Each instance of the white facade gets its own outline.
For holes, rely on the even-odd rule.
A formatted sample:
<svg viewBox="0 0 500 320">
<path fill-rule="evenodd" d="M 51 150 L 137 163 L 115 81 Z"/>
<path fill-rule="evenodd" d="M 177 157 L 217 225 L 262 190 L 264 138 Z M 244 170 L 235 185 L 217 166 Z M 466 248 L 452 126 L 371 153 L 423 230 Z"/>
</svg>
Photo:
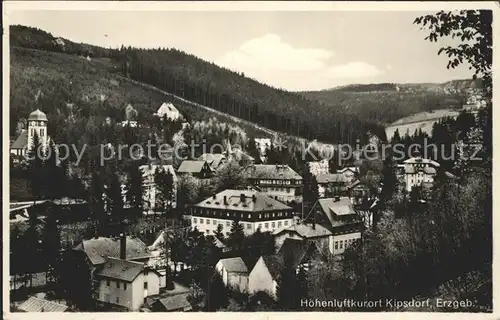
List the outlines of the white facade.
<svg viewBox="0 0 500 320">
<path fill-rule="evenodd" d="M 405 184 L 407 192 L 410 192 L 413 187 L 421 186 L 423 184 L 434 184 L 434 178 L 440 165 L 436 162 L 432 160 L 417 157 L 415 158 L 411 158 L 405 161 L 403 165 L 398 165 L 398 169 L 402 170 L 403 180 Z"/>
<path fill-rule="evenodd" d="M 157 116 L 161 118 L 165 117 L 170 120 L 174 121 L 180 119 L 181 115 L 177 108 L 171 103 L 163 103 L 160 107 L 155 114 Z"/>
<path fill-rule="evenodd" d="M 159 294 L 160 278 L 156 272 L 146 270 L 141 273 L 131 282 L 108 278 L 100 278 L 97 290 L 97 300 L 103 302 L 121 306 L 133 311 L 137 311 L 144 303 L 144 299 L 149 296 Z"/>
<path fill-rule="evenodd" d="M 285 184 L 286 185 L 282 185 L 273 187 L 268 186 L 262 187 L 259 188 L 260 191 L 273 198 L 280 201 L 284 202 L 288 202 L 297 200 L 296 193 L 296 187 L 292 187 Z"/>
<path fill-rule="evenodd" d="M 191 216 L 191 225 L 193 229 L 196 228 L 201 232 L 202 232 L 206 235 L 213 235 L 217 229 L 219 224 L 223 226 L 223 233 L 227 235 L 230 233 L 233 220 L 229 219 L 211 218 L 196 216 Z M 260 227 L 261 232 L 272 232 L 283 227 L 290 226 L 293 224 L 293 218 L 283 219 L 266 221 L 250 222 L 240 221 L 240 225 L 243 225 L 243 228 L 245 235 L 250 235 L 257 231 L 258 228 Z"/>
<path fill-rule="evenodd" d="M 221 261 L 216 264 L 215 269 L 221 276 L 223 282 L 225 286 L 233 289 L 239 292 L 244 293 L 248 292 L 248 274 L 246 273 L 229 272 L 223 265 Z"/>
<path fill-rule="evenodd" d="M 341 254 L 351 245 L 357 241 L 360 241 L 361 237 L 361 232 L 352 232 L 354 233 L 349 233 L 331 236 L 329 246 L 330 252 L 335 255 Z"/>
<path fill-rule="evenodd" d="M 272 277 L 270 272 L 267 267 L 262 257 L 260 257 L 252 270 L 249 275 L 248 282 L 248 293 L 252 295 L 258 292 L 265 292 L 269 294 L 271 298 L 277 299 L 277 281 Z"/>
</svg>

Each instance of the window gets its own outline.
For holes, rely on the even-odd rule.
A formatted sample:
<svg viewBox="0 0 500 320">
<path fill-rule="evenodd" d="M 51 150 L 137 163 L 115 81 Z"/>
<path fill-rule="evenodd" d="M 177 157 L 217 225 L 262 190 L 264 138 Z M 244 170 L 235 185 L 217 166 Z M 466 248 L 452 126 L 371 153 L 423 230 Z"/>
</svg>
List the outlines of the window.
<svg viewBox="0 0 500 320">
<path fill-rule="evenodd" d="M 124 283 L 124 290 L 127 290 L 127 283 Z"/>
<path fill-rule="evenodd" d="M 272 228 L 275 228 L 276 227 L 276 223 L 274 222 L 272 222 Z"/>
<path fill-rule="evenodd" d="M 269 223 L 265 223 L 265 225 L 264 225 L 266 229 L 269 227 Z"/>
<path fill-rule="evenodd" d="M 288 226 L 288 221 L 284 221 L 284 225 L 287 226 Z"/>
<path fill-rule="evenodd" d="M 210 230 L 208 228 L 206 231 L 207 234 L 210 234 Z"/>
<path fill-rule="evenodd" d="M 278 227 L 281 227 L 282 226 L 282 222 L 280 220 L 278 223 Z"/>
<path fill-rule="evenodd" d="M 203 224 L 204 223 L 204 219 L 200 219 L 200 224 Z"/>
<path fill-rule="evenodd" d="M 216 220 L 212 220 L 212 224 L 216 225 L 217 223 L 217 221 Z"/>
<path fill-rule="evenodd" d="M 340 249 L 344 248 L 343 247 L 343 241 L 340 241 Z"/>
<path fill-rule="evenodd" d="M 116 303 L 119 304 L 119 297 L 116 297 Z"/>
<path fill-rule="evenodd" d="M 197 222 L 197 218 L 194 218 L 193 221 L 194 224 L 198 223 Z"/>
<path fill-rule="evenodd" d="M 251 219 L 251 214 L 248 214 L 248 219 Z"/>
<path fill-rule="evenodd" d="M 338 248 L 338 241 L 335 241 L 335 250 L 339 249 Z"/>
<path fill-rule="evenodd" d="M 258 229 L 261 229 L 262 228 L 262 224 L 258 224 Z"/>
<path fill-rule="evenodd" d="M 120 288 L 120 283 L 118 280 L 116 283 L 116 287 L 119 288 Z"/>
<path fill-rule="evenodd" d="M 144 289 L 148 289 L 148 282 L 144 282 Z"/>
<path fill-rule="evenodd" d="M 251 229 L 252 225 L 251 224 L 247 224 L 247 229 Z"/>
<path fill-rule="evenodd" d="M 108 279 L 106 279 L 106 284 L 109 288 L 110 284 L 110 280 Z"/>
<path fill-rule="evenodd" d="M 230 227 L 228 226 L 230 226 L 230 222 L 228 221 L 226 221 L 226 226 Z"/>
</svg>

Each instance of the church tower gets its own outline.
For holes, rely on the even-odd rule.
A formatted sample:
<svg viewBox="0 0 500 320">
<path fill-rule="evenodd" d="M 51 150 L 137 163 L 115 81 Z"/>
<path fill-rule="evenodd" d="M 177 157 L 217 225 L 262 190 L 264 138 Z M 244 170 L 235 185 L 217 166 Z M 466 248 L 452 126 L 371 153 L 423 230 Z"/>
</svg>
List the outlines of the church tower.
<svg viewBox="0 0 500 320">
<path fill-rule="evenodd" d="M 28 133 L 27 150 L 31 150 L 35 133 L 37 134 L 42 145 L 47 146 L 48 139 L 47 130 L 47 126 L 48 120 L 46 114 L 41 111 L 37 109 L 30 114 L 28 118 Z"/>
</svg>

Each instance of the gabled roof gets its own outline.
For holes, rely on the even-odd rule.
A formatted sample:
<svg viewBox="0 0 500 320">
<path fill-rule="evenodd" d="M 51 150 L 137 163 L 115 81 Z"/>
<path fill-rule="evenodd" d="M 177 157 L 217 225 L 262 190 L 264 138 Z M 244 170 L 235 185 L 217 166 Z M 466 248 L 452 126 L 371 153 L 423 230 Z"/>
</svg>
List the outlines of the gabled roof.
<svg viewBox="0 0 500 320">
<path fill-rule="evenodd" d="M 302 177 L 300 175 L 287 165 L 268 165 L 256 164 L 258 165 L 253 165 L 248 168 L 250 175 L 252 179 L 262 178 L 267 179 L 277 179 L 275 180 L 284 179 L 289 179 L 302 180 Z"/>
<path fill-rule="evenodd" d="M 118 258 L 120 255 L 120 238 L 115 238 L 100 237 L 98 238 L 93 238 L 88 240 L 84 240 L 72 250 L 85 252 L 85 253 L 93 265 L 101 264 L 105 263 L 107 257 L 113 257 Z M 142 258 L 147 258 L 151 256 L 146 246 L 139 238 L 126 236 L 126 258 L 130 260 Z"/>
<path fill-rule="evenodd" d="M 274 231 L 273 234 L 276 235 L 280 234 L 285 231 L 291 231 L 295 232 L 302 237 L 305 238 L 326 237 L 332 235 L 330 231 L 324 227 L 318 224 L 315 225 L 314 228 L 310 225 L 306 224 L 298 224 L 287 227 Z"/>
<path fill-rule="evenodd" d="M 359 172 L 359 168 L 355 166 L 350 166 L 352 167 L 345 167 L 341 169 L 337 170 L 337 173 L 345 173 L 346 171 L 350 171 L 354 173 L 358 173 Z"/>
<path fill-rule="evenodd" d="M 223 248 L 227 248 L 227 246 L 218 238 L 214 236 L 213 239 L 214 237 L 214 245 L 218 248 L 222 249 Z"/>
<path fill-rule="evenodd" d="M 317 183 L 320 184 L 335 183 L 337 182 L 346 184 L 350 182 L 349 180 L 344 174 L 340 173 L 332 173 L 328 174 L 318 174 L 316 177 Z"/>
<path fill-rule="evenodd" d="M 144 264 L 142 263 L 135 262 L 113 258 L 108 258 L 101 270 L 96 274 L 99 276 L 109 278 L 116 279 L 128 282 L 132 282 L 139 274 L 143 272 L 144 268 Z"/>
<path fill-rule="evenodd" d="M 182 173 L 199 173 L 202 171 L 204 164 L 205 166 L 206 161 L 192 160 L 184 160 L 179 167 L 177 171 L 177 172 Z"/>
<path fill-rule="evenodd" d="M 219 260 L 219 261 L 228 272 L 239 273 L 248 273 L 248 269 L 241 257 L 234 257 L 232 258 L 228 258 Z"/>
<path fill-rule="evenodd" d="M 182 310 L 187 309 L 185 310 L 190 310 L 192 307 L 187 298 L 189 295 L 189 293 L 185 294 L 181 294 L 170 296 L 165 297 L 157 300 L 157 303 L 160 303 L 167 311 Z"/>
<path fill-rule="evenodd" d="M 314 250 L 315 246 L 314 242 L 309 242 L 297 239 L 287 238 L 283 243 L 279 251 L 278 250 L 278 254 L 284 262 L 286 259 L 290 259 L 290 261 L 293 267 L 294 268 L 298 267 L 303 261 L 309 251 L 310 250 Z"/>
<path fill-rule="evenodd" d="M 28 142 L 28 134 L 27 130 L 22 130 L 22 131 L 19 136 L 12 145 L 11 148 L 12 149 L 22 149 L 26 147 Z"/>
<path fill-rule="evenodd" d="M 210 166 L 215 169 L 215 168 L 219 167 L 223 160 L 226 159 L 225 155 L 220 154 L 204 153 L 200 157 L 199 156 L 197 160 L 202 161 L 207 161 Z"/>
<path fill-rule="evenodd" d="M 194 205 L 196 207 L 219 209 L 229 209 L 233 211 L 253 212 L 257 212 L 281 210 L 290 210 L 292 208 L 264 194 L 254 190 L 241 190 L 227 189 L 223 191 Z M 226 203 L 223 202 L 225 198 Z"/>
<path fill-rule="evenodd" d="M 19 305 L 18 309 L 22 311 L 29 312 L 63 312 L 67 310 L 68 306 L 64 305 L 51 301 L 35 297 L 31 297 L 27 300 Z"/>
<path fill-rule="evenodd" d="M 262 256 L 263 261 L 270 273 L 273 279 L 277 281 L 280 277 L 281 271 L 284 267 L 284 263 L 282 257 L 277 255 L 265 255 L 267 256 Z"/>
<path fill-rule="evenodd" d="M 168 118 L 175 120 L 179 118 L 180 118 L 180 114 L 178 110 L 173 104 L 169 102 L 170 103 L 163 103 L 159 108 L 156 113 L 157 116 L 162 117 L 166 116 Z"/>
<path fill-rule="evenodd" d="M 331 227 L 337 227 L 350 224 L 359 222 L 353 205 L 349 197 L 342 197 L 338 199 L 338 201 L 334 198 L 326 198 L 320 199 L 316 202 L 315 207 L 318 206 L 326 217 L 330 223 Z M 351 216 L 353 217 L 352 221 L 346 221 L 340 218 L 343 216 Z"/>
</svg>

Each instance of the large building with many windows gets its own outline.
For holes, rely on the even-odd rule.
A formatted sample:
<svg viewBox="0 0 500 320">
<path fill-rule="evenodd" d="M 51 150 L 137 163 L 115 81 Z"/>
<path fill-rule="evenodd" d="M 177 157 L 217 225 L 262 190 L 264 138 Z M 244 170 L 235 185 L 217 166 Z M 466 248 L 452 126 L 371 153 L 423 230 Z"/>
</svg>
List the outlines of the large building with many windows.
<svg viewBox="0 0 500 320">
<path fill-rule="evenodd" d="M 231 229 L 231 225 L 235 219 L 243 226 L 244 233 L 247 235 L 253 234 L 259 227 L 262 232 L 273 231 L 280 228 L 292 225 L 294 212 L 292 208 L 270 197 L 263 193 L 253 190 L 241 190 L 227 189 L 192 206 L 191 211 L 191 221 L 193 229 L 196 228 L 207 235 L 214 234 L 220 224 L 222 225 L 224 234 L 228 234 Z"/>
<path fill-rule="evenodd" d="M 299 191 L 303 185 L 302 177 L 300 175 L 287 165 L 253 165 L 248 168 L 249 172 L 249 178 L 251 182 L 256 188 L 270 197 L 283 202 L 288 203 L 292 201 L 299 201 Z"/>
<path fill-rule="evenodd" d="M 410 192 L 413 187 L 421 186 L 428 187 L 432 186 L 435 176 L 440 165 L 436 162 L 432 160 L 419 157 L 414 157 L 404 161 L 402 165 L 398 165 L 399 175 L 403 181 L 407 191 Z"/>
</svg>

